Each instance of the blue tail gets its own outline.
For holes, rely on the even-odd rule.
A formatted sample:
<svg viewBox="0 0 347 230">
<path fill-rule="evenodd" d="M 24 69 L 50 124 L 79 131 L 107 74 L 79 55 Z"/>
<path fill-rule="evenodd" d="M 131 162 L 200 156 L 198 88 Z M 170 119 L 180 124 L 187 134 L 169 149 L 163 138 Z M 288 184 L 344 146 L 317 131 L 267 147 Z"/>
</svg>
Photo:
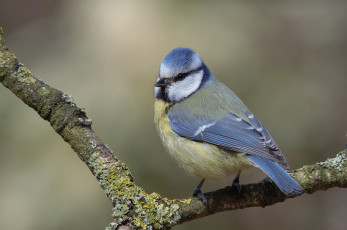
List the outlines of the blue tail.
<svg viewBox="0 0 347 230">
<path fill-rule="evenodd" d="M 257 156 L 251 155 L 247 155 L 247 156 L 254 164 L 265 172 L 276 184 L 283 193 L 290 196 L 303 193 L 302 192 L 302 190 L 299 184 L 283 169 L 273 161 L 269 159 L 265 159 Z"/>
</svg>

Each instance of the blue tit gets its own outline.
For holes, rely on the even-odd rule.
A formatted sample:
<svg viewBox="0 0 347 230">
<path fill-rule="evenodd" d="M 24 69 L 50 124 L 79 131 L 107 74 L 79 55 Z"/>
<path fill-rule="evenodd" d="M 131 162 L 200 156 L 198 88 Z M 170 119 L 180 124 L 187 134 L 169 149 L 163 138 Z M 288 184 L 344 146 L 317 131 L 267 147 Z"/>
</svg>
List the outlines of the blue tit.
<svg viewBox="0 0 347 230">
<path fill-rule="evenodd" d="M 239 179 L 241 170 L 250 167 L 258 167 L 271 178 L 283 193 L 290 196 L 302 193 L 300 185 L 287 173 L 289 166 L 276 143 L 262 123 L 253 115 L 235 93 L 215 78 L 198 54 L 190 48 L 174 48 L 162 61 L 159 74 L 154 87 L 155 101 L 155 124 L 162 142 L 168 152 L 186 172 L 201 179 L 199 185 L 194 189 L 193 196 L 199 196 L 205 204 L 206 200 L 200 189 L 205 180 L 219 180 L 233 173 L 238 173 L 233 183 L 240 190 Z"/>
</svg>

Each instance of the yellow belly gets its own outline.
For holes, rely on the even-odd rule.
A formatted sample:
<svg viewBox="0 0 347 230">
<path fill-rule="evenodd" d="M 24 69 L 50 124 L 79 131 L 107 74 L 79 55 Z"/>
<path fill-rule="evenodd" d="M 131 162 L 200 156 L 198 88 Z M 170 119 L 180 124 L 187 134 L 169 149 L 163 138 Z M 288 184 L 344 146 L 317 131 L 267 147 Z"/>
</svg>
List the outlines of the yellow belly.
<svg viewBox="0 0 347 230">
<path fill-rule="evenodd" d="M 155 105 L 155 123 L 161 139 L 162 143 L 169 153 L 188 174 L 204 179 L 218 180 L 223 178 L 232 173 L 253 165 L 243 153 L 236 153 L 218 148 L 217 146 L 205 143 L 197 142 L 181 137 L 171 130 L 166 111 L 170 105 L 161 100 L 156 100 Z"/>
</svg>

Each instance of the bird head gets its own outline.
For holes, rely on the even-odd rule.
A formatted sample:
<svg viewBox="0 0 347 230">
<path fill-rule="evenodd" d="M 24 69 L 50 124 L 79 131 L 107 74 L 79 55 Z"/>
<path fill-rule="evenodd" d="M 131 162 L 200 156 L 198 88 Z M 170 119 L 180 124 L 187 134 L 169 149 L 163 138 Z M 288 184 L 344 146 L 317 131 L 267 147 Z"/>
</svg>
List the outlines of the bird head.
<svg viewBox="0 0 347 230">
<path fill-rule="evenodd" d="M 202 83 L 210 74 L 208 69 L 200 57 L 199 54 L 192 50 L 193 49 L 179 47 L 174 49 L 169 53 L 166 56 L 161 63 L 159 75 L 155 84 L 154 92 L 156 98 L 161 99 L 168 102 L 179 102 L 187 98 L 191 95 L 198 90 Z"/>
</svg>

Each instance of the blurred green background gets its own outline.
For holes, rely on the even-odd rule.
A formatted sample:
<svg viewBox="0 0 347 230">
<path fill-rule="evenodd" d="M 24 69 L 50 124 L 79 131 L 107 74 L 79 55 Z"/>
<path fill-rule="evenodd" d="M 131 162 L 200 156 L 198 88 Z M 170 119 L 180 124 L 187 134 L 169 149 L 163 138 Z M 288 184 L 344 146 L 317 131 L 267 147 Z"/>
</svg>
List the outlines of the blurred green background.
<svg viewBox="0 0 347 230">
<path fill-rule="evenodd" d="M 170 158 L 161 145 L 153 123 L 153 87 L 162 59 L 172 49 L 178 46 L 194 48 L 199 53 L 216 77 L 235 91 L 250 109 L 266 126 L 278 143 L 292 168 L 296 168 L 332 157 L 347 144 L 346 132 L 347 128 L 347 1 L 208 1 L 151 1 L 31 0 L 0 0 L 0 24 L 3 28 L 8 46 L 25 65 L 39 78 L 48 84 L 72 95 L 78 105 L 85 108 L 89 117 L 93 119 L 93 128 L 100 137 L 130 168 L 137 184 L 144 187 L 147 192 L 157 192 L 169 198 L 187 198 L 200 180 L 185 175 Z M 0 229 L 25 229 L 29 230 L 50 229 L 104 229 L 111 221 L 111 204 L 86 166 L 48 124 L 4 87 L 0 85 Z M 332 189 L 303 196 L 265 208 L 253 208 L 227 212 L 200 219 L 175 227 L 176 230 L 195 229 L 345 229 L 347 225 L 346 212 L 347 194 L 345 189 Z M 265 177 L 258 169 L 241 174 L 241 183 L 253 182 Z M 203 191 L 214 190 L 232 183 L 232 177 L 222 182 L 209 182 L 204 186 Z"/>
</svg>

